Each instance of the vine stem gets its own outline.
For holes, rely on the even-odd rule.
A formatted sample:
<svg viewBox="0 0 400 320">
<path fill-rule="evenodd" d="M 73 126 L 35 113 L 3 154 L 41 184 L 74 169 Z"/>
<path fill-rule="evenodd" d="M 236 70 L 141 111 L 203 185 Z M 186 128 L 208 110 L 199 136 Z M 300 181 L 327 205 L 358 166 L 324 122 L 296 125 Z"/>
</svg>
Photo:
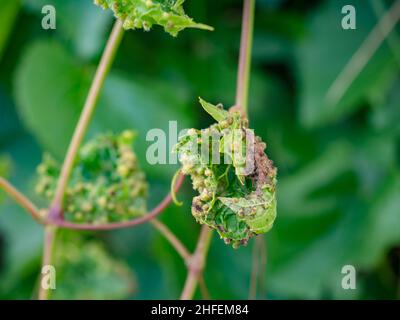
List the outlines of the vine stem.
<svg viewBox="0 0 400 320">
<path fill-rule="evenodd" d="M 61 171 L 50 212 L 49 214 L 53 216 L 53 218 L 59 218 L 61 214 L 62 204 L 64 195 L 77 153 L 87 130 L 98 100 L 102 88 L 109 70 L 114 60 L 118 48 L 121 42 L 123 34 L 123 22 L 118 19 L 115 23 L 107 43 L 96 72 L 86 100 L 80 118 L 76 127 L 66 155 Z"/>
<path fill-rule="evenodd" d="M 164 225 L 158 221 L 150 221 L 163 212 L 163 211 L 172 201 L 172 192 L 170 192 L 166 198 L 150 213 L 142 217 L 129 221 L 118 223 L 113 223 L 101 225 L 83 224 L 70 223 L 70 222 L 60 219 L 55 219 L 53 222 L 50 215 L 44 223 L 48 223 L 45 228 L 45 237 L 42 264 L 42 268 L 46 265 L 50 265 L 54 244 L 54 240 L 56 235 L 57 227 L 65 228 L 73 230 L 112 230 L 136 226 L 147 222 L 151 222 L 156 229 L 164 236 L 177 251 L 186 263 L 190 258 L 190 254 L 186 248 L 174 234 Z M 47 300 L 49 296 L 49 292 L 43 288 L 42 283 L 41 282 L 39 292 L 39 300 Z M 175 186 L 175 192 L 179 189 L 184 180 L 184 176 L 180 175 Z"/>
<path fill-rule="evenodd" d="M 45 288 L 43 285 L 43 277 L 45 276 L 42 272 L 44 267 L 52 264 L 52 256 L 56 233 L 56 228 L 53 226 L 46 226 L 44 234 L 44 248 L 42 260 L 41 279 L 39 286 L 39 291 L 38 296 L 39 300 L 49 300 L 50 290 Z"/>
<path fill-rule="evenodd" d="M 248 110 L 248 104 L 251 64 L 251 59 L 253 39 L 254 22 L 255 0 L 244 0 L 243 5 L 243 11 L 242 26 L 240 46 L 239 65 L 238 69 L 236 95 L 236 102 L 234 108 L 240 110 L 243 114 L 247 116 Z M 189 261 L 188 268 L 188 273 L 184 287 L 181 296 L 181 300 L 187 300 L 192 299 L 206 263 L 205 262 L 211 241 L 212 230 L 207 227 L 209 226 L 202 226 L 201 232 L 197 244 L 196 249 Z"/>
<path fill-rule="evenodd" d="M 45 224 L 44 247 L 42 261 L 42 271 L 44 266 L 51 265 L 54 243 L 58 227 L 79 230 L 110 230 L 135 226 L 149 221 L 170 243 L 187 264 L 189 271 L 187 286 L 183 293 L 183 297 L 192 295 L 194 291 L 201 273 L 202 268 L 198 269 L 198 265 L 203 265 L 211 237 L 211 230 L 203 226 L 195 254 L 191 255 L 186 248 L 167 226 L 156 220 L 152 220 L 158 215 L 170 204 L 185 178 L 181 173 L 174 178 L 174 185 L 171 193 L 154 209 L 148 214 L 140 218 L 125 222 L 100 225 L 80 224 L 71 223 L 64 220 L 62 216 L 62 203 L 64 195 L 77 153 L 87 130 L 98 100 L 99 95 L 120 43 L 123 35 L 122 21 L 117 20 L 113 28 L 95 75 L 82 112 L 71 141 L 63 164 L 52 204 L 46 217 L 41 217 L 37 208 L 31 201 L 4 179 L 0 177 L 0 186 L 39 222 Z M 42 274 L 38 296 L 40 300 L 47 300 L 50 292 L 42 286 L 43 276 Z M 205 283 L 201 284 L 205 289 Z"/>
<path fill-rule="evenodd" d="M 250 276 L 250 282 L 248 298 L 250 300 L 255 300 L 257 297 L 257 287 L 258 283 L 259 267 L 260 267 L 259 263 L 260 245 L 258 239 L 260 238 L 257 238 L 253 245 L 252 256 L 252 268 Z"/>
<path fill-rule="evenodd" d="M 43 218 L 40 215 L 38 208 L 25 196 L 13 186 L 5 179 L 2 177 L 0 177 L 0 187 L 7 193 L 23 208 L 38 222 L 42 222 Z"/>
<path fill-rule="evenodd" d="M 139 218 L 123 222 L 118 223 L 100 224 L 100 225 L 72 223 L 64 220 L 53 219 L 49 217 L 44 217 L 40 214 L 40 210 L 24 195 L 18 190 L 12 184 L 2 177 L 0 177 L 0 188 L 4 190 L 8 194 L 39 223 L 48 226 L 61 227 L 73 230 L 86 230 L 90 231 L 103 230 L 113 230 L 122 228 L 126 228 L 139 225 L 144 223 L 150 221 L 163 212 L 163 211 L 173 200 L 172 194 L 180 189 L 184 180 L 184 176 L 181 173 L 176 180 L 175 184 L 173 186 L 173 190 L 149 213 Z M 165 228 L 157 228 L 161 233 Z M 172 237 L 166 236 L 167 239 Z M 157 223 L 161 225 L 161 222 Z"/>
<path fill-rule="evenodd" d="M 238 73 L 237 80 L 236 103 L 234 109 L 238 108 L 247 119 L 248 117 L 248 113 L 249 93 L 250 83 L 252 52 L 254 30 L 255 0 L 244 0 L 243 11 L 243 16 L 241 37 L 240 50 Z M 264 238 L 260 238 L 255 241 L 252 263 L 252 269 L 250 277 L 249 299 L 255 299 L 257 295 L 257 283 L 260 273 L 263 274 L 263 268 L 265 267 L 261 262 L 261 267 L 259 264 L 258 253 L 261 253 L 261 258 L 263 254 L 260 245 Z"/>
<path fill-rule="evenodd" d="M 56 226 L 51 224 L 50 222 L 40 215 L 40 212 L 36 206 L 24 195 L 19 191 L 8 181 L 2 177 L 0 177 L 0 188 L 4 190 L 8 194 L 39 223 L 46 224 L 45 229 L 44 245 L 45 251 L 43 255 L 42 267 L 50 264 L 54 241 Z M 145 216 L 148 219 L 141 219 L 142 223 L 149 221 L 153 226 L 153 227 L 159 231 L 174 248 L 184 261 L 188 265 L 191 255 L 189 251 L 183 244 L 167 226 L 158 220 L 149 220 L 148 217 L 155 217 L 151 213 Z M 50 293 L 41 286 L 43 277 L 40 277 L 40 284 L 38 296 L 39 300 L 47 300 Z M 157 214 L 161 213 L 168 204 L 172 202 L 172 192 L 167 198 L 168 202 L 154 210 Z M 173 187 L 173 188 L 176 193 L 181 186 L 184 178 L 182 174 L 175 180 L 177 180 Z M 208 296 L 204 283 L 200 282 L 202 286 L 205 297 Z M 138 220 L 131 220 L 136 222 L 135 225 L 139 225 Z"/>
<path fill-rule="evenodd" d="M 159 221 L 153 219 L 163 211 L 172 201 L 172 196 L 170 192 L 169 195 L 150 213 L 140 218 L 125 222 L 100 225 L 82 224 L 71 223 L 63 220 L 55 220 L 53 224 L 48 218 L 45 222 L 46 223 L 45 232 L 44 249 L 42 261 L 42 268 L 47 265 L 50 265 L 56 232 L 58 227 L 66 228 L 72 230 L 92 230 L 96 231 L 103 230 L 113 230 L 121 228 L 125 228 L 139 225 L 144 223 L 149 222 L 167 239 L 186 263 L 190 260 L 191 256 L 187 249 L 168 227 Z M 39 300 L 47 300 L 49 296 L 49 291 L 44 289 L 41 281 L 39 289 Z M 175 191 L 179 190 L 185 176 L 181 175 L 178 180 L 175 186 Z"/>
<path fill-rule="evenodd" d="M 199 278 L 199 286 L 202 297 L 205 300 L 211 300 L 211 297 L 204 278 L 204 275 L 201 274 Z"/>
<path fill-rule="evenodd" d="M 267 242 L 265 242 L 265 238 L 263 237 L 259 237 L 261 238 L 260 243 L 261 244 L 260 249 L 260 273 L 259 277 L 260 285 L 260 295 L 263 299 L 267 299 L 266 294 L 266 288 L 265 283 L 266 277 L 267 257 L 268 252 L 267 249 Z"/>
<path fill-rule="evenodd" d="M 258 285 L 260 287 L 259 290 L 260 296 L 263 297 L 264 295 L 264 285 L 263 287 L 266 264 L 266 246 L 264 237 L 258 236 L 255 240 L 253 247 L 252 258 L 252 269 L 250 277 L 249 295 L 248 296 L 249 300 L 257 300 Z"/>
<path fill-rule="evenodd" d="M 254 22 L 255 0 L 244 0 L 243 8 L 242 29 L 241 34 L 240 51 L 238 73 L 237 79 L 236 98 L 236 107 L 241 109 L 244 114 L 247 114 L 248 108 L 248 102 L 250 81 L 251 61 L 252 50 L 253 40 Z"/>
<path fill-rule="evenodd" d="M 200 234 L 196 249 L 194 253 L 190 258 L 187 265 L 188 269 L 188 274 L 180 299 L 183 300 L 191 300 L 194 294 L 201 275 L 205 265 L 206 259 L 212 236 L 212 230 L 207 226 L 203 224 Z"/>
<path fill-rule="evenodd" d="M 123 35 L 123 21 L 117 20 L 114 25 L 113 29 L 108 40 L 95 75 L 77 125 L 76 127 L 63 164 L 52 204 L 48 213 L 48 218 L 56 220 L 62 220 L 62 203 L 65 191 L 77 153 L 87 130 L 98 100 L 100 92 L 103 86 L 109 70 L 114 60 L 115 56 Z M 42 267 L 51 264 L 52 253 L 54 245 L 54 241 L 57 230 L 54 226 L 48 225 L 45 230 L 45 237 L 43 253 Z M 41 283 L 39 291 L 39 299 L 44 300 L 49 298 L 49 291 L 45 290 Z"/>
<path fill-rule="evenodd" d="M 143 224 L 153 219 L 163 212 L 166 207 L 172 202 L 172 192 L 170 192 L 156 207 L 147 214 L 138 218 L 131 220 L 119 222 L 112 223 L 98 224 L 89 224 L 91 223 L 83 224 L 66 221 L 62 219 L 58 219 L 53 217 L 49 217 L 45 222 L 46 224 L 68 229 L 75 230 L 100 231 L 112 230 L 126 228 L 135 226 Z M 180 189 L 184 179 L 184 175 L 180 174 L 176 182 L 175 188 L 175 192 Z"/>
<path fill-rule="evenodd" d="M 172 194 L 180 189 L 185 177 L 181 174 L 174 180 L 178 180 L 173 184 L 171 192 L 152 212 L 141 218 L 129 221 L 118 225 L 119 228 L 139 225 L 148 221 L 152 224 L 154 228 L 158 230 L 174 248 L 187 265 L 191 256 L 190 252 L 167 226 L 153 217 L 161 213 L 172 201 Z M 5 179 L 0 176 L 0 187 L 6 192 L 39 223 L 45 224 L 45 238 L 44 236 L 45 250 L 43 257 L 42 266 L 49 265 L 51 260 L 51 256 L 52 248 L 54 244 L 53 240 L 54 240 L 57 223 L 63 222 L 60 220 L 56 220 L 56 224 L 52 224 L 50 220 L 40 215 L 40 211 L 38 209 L 32 202 Z M 39 299 L 44 300 L 48 299 L 49 293 L 40 286 L 39 293 Z M 85 225 L 71 224 L 73 226 L 68 229 L 77 229 L 77 227 L 84 229 Z M 111 230 L 116 228 L 115 224 L 111 224 Z M 99 230 L 99 226 L 86 225 L 98 228 L 93 230 Z"/>
<path fill-rule="evenodd" d="M 171 231 L 168 227 L 159 221 L 157 220 L 151 220 L 150 223 L 166 238 L 182 258 L 185 262 L 189 261 L 191 254 L 181 242 Z"/>
</svg>

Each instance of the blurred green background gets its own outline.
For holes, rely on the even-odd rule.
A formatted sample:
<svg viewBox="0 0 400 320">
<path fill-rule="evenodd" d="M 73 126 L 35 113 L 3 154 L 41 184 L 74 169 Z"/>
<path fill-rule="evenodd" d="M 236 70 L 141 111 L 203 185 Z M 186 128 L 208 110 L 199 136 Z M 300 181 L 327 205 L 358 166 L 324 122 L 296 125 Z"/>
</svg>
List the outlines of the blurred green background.
<svg viewBox="0 0 400 320">
<path fill-rule="evenodd" d="M 400 298 L 400 51 L 399 30 L 394 30 L 340 98 L 328 104 L 327 94 L 347 64 L 393 1 L 375 0 L 312 0 L 257 0 L 250 106 L 250 124 L 268 144 L 267 152 L 279 169 L 278 216 L 274 229 L 265 236 L 267 261 L 257 295 L 259 299 L 337 299 Z M 35 170 L 45 149 L 62 160 L 84 101 L 92 77 L 113 22 L 112 15 L 93 5 L 91 0 L 0 0 L 0 172 L 44 208 L 45 204 L 34 195 Z M 147 33 L 140 31 L 126 33 L 112 70 L 107 80 L 88 136 L 110 130 L 134 129 L 140 133 L 135 146 L 150 183 L 150 209 L 168 192 L 170 180 L 177 167 L 168 165 L 149 166 L 145 159 L 147 129 L 168 127 L 168 120 L 178 120 L 180 128 L 208 126 L 210 119 L 197 104 L 197 96 L 230 107 L 234 102 L 242 3 L 238 0 L 187 0 L 186 11 L 198 21 L 214 26 L 216 31 L 185 30 L 175 40 L 158 27 Z M 55 253 L 65 264 L 59 271 L 55 298 L 95 298 L 170 299 L 178 298 L 186 276 L 186 269 L 180 258 L 163 238 L 148 225 L 132 229 L 100 233 L 63 233 Z M 10 200 L 0 193 L 0 298 L 6 299 L 35 297 L 42 248 L 42 228 Z M 247 299 L 254 240 L 246 247 L 234 250 L 214 236 L 204 277 L 212 299 Z M 161 218 L 191 250 L 195 247 L 199 228 L 190 214 L 190 199 L 194 195 L 187 180 L 178 197 L 184 199 L 184 207 L 170 206 Z M 57 30 L 46 31 L 41 28 L 41 7 L 52 3 L 57 9 Z M 341 8 L 348 3 L 357 9 L 357 30 L 341 29 Z M 357 290 L 343 290 L 341 268 L 349 263 L 357 269 Z"/>
</svg>

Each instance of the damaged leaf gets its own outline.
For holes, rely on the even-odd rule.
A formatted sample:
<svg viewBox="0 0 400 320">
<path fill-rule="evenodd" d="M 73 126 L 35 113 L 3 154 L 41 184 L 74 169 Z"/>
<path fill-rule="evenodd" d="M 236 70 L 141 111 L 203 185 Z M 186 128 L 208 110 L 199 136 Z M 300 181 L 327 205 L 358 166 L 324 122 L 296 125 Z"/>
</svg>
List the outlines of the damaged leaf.
<svg viewBox="0 0 400 320">
<path fill-rule="evenodd" d="M 114 13 L 115 17 L 122 20 L 124 29 L 143 29 L 148 32 L 154 24 L 164 27 L 164 30 L 173 36 L 177 36 L 180 31 L 187 28 L 194 28 L 206 30 L 213 30 L 213 28 L 204 24 L 194 22 L 193 19 L 186 15 L 183 8 L 184 0 L 94 0 L 95 4 L 100 6 L 104 9 L 111 9 Z"/>
<path fill-rule="evenodd" d="M 243 118 L 239 112 L 229 112 L 219 107 L 208 103 L 200 98 L 201 105 L 218 122 L 203 130 L 190 129 L 187 134 L 181 137 L 175 148 L 182 166 L 182 173 L 191 176 L 193 188 L 200 193 L 192 200 L 192 214 L 200 224 L 205 224 L 218 231 L 222 239 L 236 247 L 247 243 L 252 236 L 266 232 L 272 228 L 276 215 L 276 178 L 277 170 L 264 152 L 266 146 L 260 137 L 255 136 L 253 130 L 248 129 L 247 120 Z"/>
</svg>

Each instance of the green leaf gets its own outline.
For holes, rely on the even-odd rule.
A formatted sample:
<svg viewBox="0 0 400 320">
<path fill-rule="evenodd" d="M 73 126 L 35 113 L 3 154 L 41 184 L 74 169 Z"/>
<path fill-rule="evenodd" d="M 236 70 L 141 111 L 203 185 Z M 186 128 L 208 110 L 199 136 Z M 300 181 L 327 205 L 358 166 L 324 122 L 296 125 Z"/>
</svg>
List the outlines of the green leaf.
<svg viewBox="0 0 400 320">
<path fill-rule="evenodd" d="M 237 214 L 243 215 L 246 222 L 250 227 L 252 231 L 258 234 L 266 233 L 268 231 L 272 228 L 277 214 L 275 193 L 264 191 L 261 196 L 255 193 L 251 194 L 245 198 L 236 198 L 218 197 L 219 200 Z"/>
<path fill-rule="evenodd" d="M 200 102 L 206 111 L 218 121 L 207 128 L 202 130 L 190 129 L 185 136 L 181 137 L 174 149 L 182 166 L 181 173 L 191 177 L 193 188 L 200 194 L 192 199 L 192 214 L 196 221 L 217 230 L 222 239 L 235 248 L 246 244 L 252 236 L 267 232 L 272 228 L 276 215 L 276 177 L 277 171 L 272 162 L 265 153 L 266 145 L 260 137 L 255 137 L 253 130 L 247 130 L 247 120 L 243 119 L 238 111 L 230 113 L 206 102 L 200 98 Z M 219 160 L 224 160 L 228 157 L 234 161 L 227 163 L 226 161 L 215 163 L 200 155 L 198 151 L 204 147 L 204 138 L 209 139 L 211 136 L 212 141 L 211 148 L 207 142 L 207 145 L 214 161 L 216 154 Z M 247 170 L 246 144 L 253 140 L 253 160 L 254 167 L 251 171 Z"/>
<path fill-rule="evenodd" d="M 356 15 L 357 28 L 353 30 L 344 30 L 341 26 L 341 21 L 344 16 L 341 12 L 341 8 L 348 3 L 344 0 L 330 0 L 315 12 L 311 18 L 308 27 L 308 33 L 298 52 L 299 79 L 301 84 L 300 99 L 300 120 L 304 125 L 313 127 L 336 121 L 350 114 L 361 107 L 363 99 L 366 99 L 372 89 L 377 90 L 384 90 L 389 80 L 398 72 L 393 55 L 385 42 L 380 47 L 359 74 L 351 81 L 353 72 L 357 70 L 357 64 L 360 58 L 351 62 L 351 72 L 342 77 L 342 73 L 353 56 L 360 48 L 376 24 L 377 19 L 370 5 L 361 0 L 356 0 L 351 3 L 356 9 Z"/>
<path fill-rule="evenodd" d="M 20 8 L 20 0 L 15 0 L 13 1 L 3 1 L 1 5 L 0 16 L 0 60 L 2 55 L 2 54 L 15 21 Z"/>
<path fill-rule="evenodd" d="M 186 28 L 195 28 L 207 30 L 213 30 L 213 28 L 203 24 L 195 23 L 192 18 L 188 17 L 185 13 L 183 7 L 184 0 L 115 0 L 95 0 L 95 3 L 106 9 L 110 8 L 114 13 L 117 18 L 124 21 L 123 25 L 125 29 L 143 29 L 148 32 L 154 24 L 164 27 L 165 31 L 169 33 L 173 36 L 177 36 L 179 32 Z"/>
<path fill-rule="evenodd" d="M 37 42 L 27 50 L 16 72 L 15 85 L 16 100 L 19 114 L 30 130 L 36 137 L 42 145 L 59 158 L 63 157 L 80 114 L 89 86 L 89 76 L 68 54 L 57 42 Z"/>
<path fill-rule="evenodd" d="M 212 116 L 215 120 L 219 122 L 224 120 L 228 118 L 229 116 L 229 112 L 225 110 L 220 106 L 216 106 L 211 104 L 207 102 L 201 98 L 199 98 L 200 103 L 204 110 Z"/>
<path fill-rule="evenodd" d="M 56 290 L 52 292 L 51 299 L 89 299 L 93 300 L 106 299 L 123 299 L 133 292 L 136 286 L 132 273 L 126 264 L 113 258 L 105 249 L 103 245 L 98 241 L 86 239 L 72 232 L 61 230 L 57 236 L 56 247 L 54 261 L 56 269 L 57 281 L 57 285 Z"/>
</svg>

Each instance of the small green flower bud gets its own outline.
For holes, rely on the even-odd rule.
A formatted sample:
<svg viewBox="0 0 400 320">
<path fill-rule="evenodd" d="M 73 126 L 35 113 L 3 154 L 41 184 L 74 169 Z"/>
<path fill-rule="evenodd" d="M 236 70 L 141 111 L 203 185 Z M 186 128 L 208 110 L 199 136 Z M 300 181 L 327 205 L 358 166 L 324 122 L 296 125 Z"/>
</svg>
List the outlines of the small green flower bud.
<svg viewBox="0 0 400 320">
<path fill-rule="evenodd" d="M 125 165 L 120 165 L 117 167 L 117 171 L 120 176 L 124 178 L 128 176 L 129 172 L 129 167 Z"/>
<path fill-rule="evenodd" d="M 44 164 L 40 164 L 37 168 L 37 173 L 40 174 L 45 174 L 47 170 L 47 166 Z"/>
<path fill-rule="evenodd" d="M 93 205 L 89 202 L 85 202 L 83 203 L 82 203 L 81 207 L 82 211 L 87 212 L 89 212 L 93 210 Z"/>
<path fill-rule="evenodd" d="M 82 213 L 78 211 L 79 212 L 74 213 L 76 214 L 74 215 L 76 220 L 79 221 L 83 219 L 83 214 Z"/>
</svg>

